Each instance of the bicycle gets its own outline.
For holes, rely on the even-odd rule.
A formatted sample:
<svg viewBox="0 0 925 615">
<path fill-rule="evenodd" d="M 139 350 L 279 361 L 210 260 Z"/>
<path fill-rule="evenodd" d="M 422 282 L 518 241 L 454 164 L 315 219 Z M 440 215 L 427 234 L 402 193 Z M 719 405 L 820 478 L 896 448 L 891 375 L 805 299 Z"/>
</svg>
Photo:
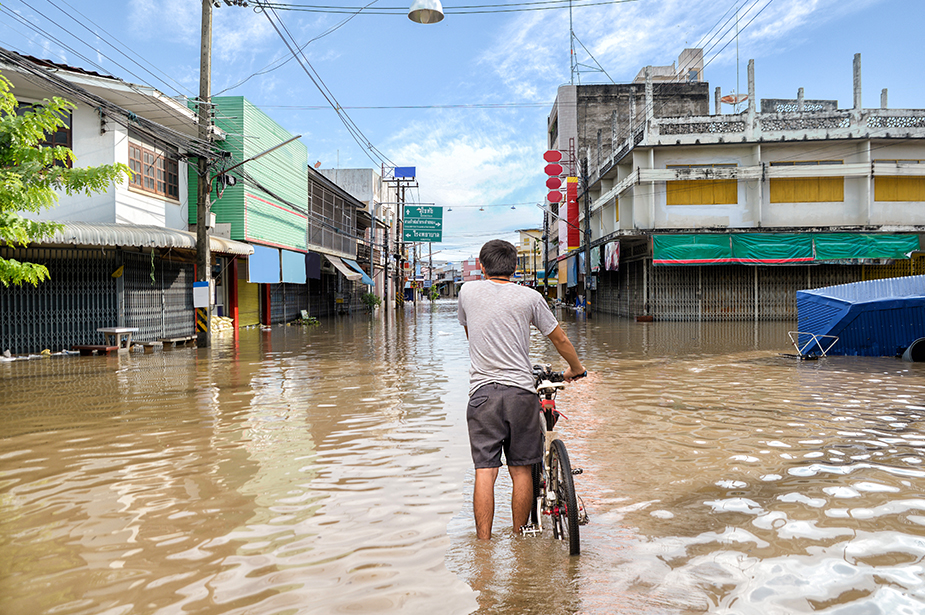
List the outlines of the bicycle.
<svg viewBox="0 0 925 615">
<path fill-rule="evenodd" d="M 541 402 L 541 411 L 545 425 L 543 460 L 533 466 L 533 492 L 535 504 L 531 510 L 530 525 L 521 528 L 521 535 L 537 535 L 543 532 L 543 516 L 549 517 L 554 539 L 568 540 L 570 555 L 580 555 L 579 525 L 587 524 L 589 520 L 582 501 L 575 493 L 573 476 L 583 473 L 581 468 L 572 469 L 566 448 L 554 428 L 561 414 L 556 408 L 555 398 L 558 391 L 566 386 L 563 372 L 552 372 L 549 365 L 533 365 L 537 393 Z M 576 378 L 587 376 L 587 371 Z"/>
</svg>

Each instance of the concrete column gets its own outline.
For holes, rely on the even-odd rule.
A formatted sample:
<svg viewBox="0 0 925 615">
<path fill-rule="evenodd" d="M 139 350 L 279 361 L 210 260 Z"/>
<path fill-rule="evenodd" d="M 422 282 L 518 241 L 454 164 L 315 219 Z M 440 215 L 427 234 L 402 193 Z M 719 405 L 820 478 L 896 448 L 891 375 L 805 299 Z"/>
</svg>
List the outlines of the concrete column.
<svg viewBox="0 0 925 615">
<path fill-rule="evenodd" d="M 804 111 L 804 88 L 798 88 L 797 101 L 797 111 L 801 113 Z"/>
<path fill-rule="evenodd" d="M 858 111 L 862 108 L 861 93 L 861 54 L 857 52 L 854 56 L 853 67 L 853 108 Z"/>
<path fill-rule="evenodd" d="M 628 134 L 628 138 L 632 139 L 636 129 L 637 115 L 636 92 L 635 87 L 632 88 L 629 102 L 630 106 L 628 126 L 629 126 Z"/>
<path fill-rule="evenodd" d="M 750 136 L 754 136 L 757 129 L 756 114 L 756 102 L 755 98 L 756 94 L 754 64 L 754 59 L 750 59 L 748 63 L 747 73 L 748 85 L 748 105 L 747 109 L 748 123 L 748 131 Z"/>
<path fill-rule="evenodd" d="M 888 91 L 885 87 L 881 92 L 881 109 L 887 109 L 888 107 Z"/>
<path fill-rule="evenodd" d="M 722 104 L 721 97 L 721 87 L 715 87 L 715 115 L 722 115 L 721 104 Z"/>
</svg>

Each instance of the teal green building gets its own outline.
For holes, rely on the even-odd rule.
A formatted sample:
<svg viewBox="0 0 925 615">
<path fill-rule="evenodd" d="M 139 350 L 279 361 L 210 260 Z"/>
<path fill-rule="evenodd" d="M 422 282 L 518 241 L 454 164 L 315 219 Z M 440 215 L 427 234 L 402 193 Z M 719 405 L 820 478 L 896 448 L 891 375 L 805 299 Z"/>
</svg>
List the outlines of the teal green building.
<svg viewBox="0 0 925 615">
<path fill-rule="evenodd" d="M 298 251 L 307 251 L 308 203 L 307 170 L 307 147 L 297 140 L 236 168 L 231 174 L 235 177 L 235 185 L 226 185 L 220 181 L 213 181 L 210 210 L 215 216 L 216 225 L 231 225 L 223 228 L 223 233 L 229 232 L 231 239 Z M 243 97 L 216 97 L 212 99 L 214 105 L 215 123 L 227 137 L 215 145 L 229 154 L 218 172 L 264 152 L 295 136 L 277 123 Z M 196 167 L 190 164 L 189 223 L 196 224 Z"/>
</svg>

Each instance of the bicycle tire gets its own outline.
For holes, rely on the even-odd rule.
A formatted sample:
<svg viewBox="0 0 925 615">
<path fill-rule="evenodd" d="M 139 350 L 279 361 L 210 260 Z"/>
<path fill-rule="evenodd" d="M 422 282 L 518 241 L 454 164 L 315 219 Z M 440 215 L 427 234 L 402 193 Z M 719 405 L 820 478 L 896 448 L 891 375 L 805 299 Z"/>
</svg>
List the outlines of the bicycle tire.
<svg viewBox="0 0 925 615">
<path fill-rule="evenodd" d="M 557 502 L 553 508 L 553 518 L 552 522 L 554 537 L 558 539 L 568 540 L 570 555 L 580 555 L 580 546 L 578 508 L 569 458 L 564 444 L 561 440 L 557 439 L 551 443 L 550 458 L 550 475 L 553 482 L 552 488 L 556 495 Z"/>
</svg>

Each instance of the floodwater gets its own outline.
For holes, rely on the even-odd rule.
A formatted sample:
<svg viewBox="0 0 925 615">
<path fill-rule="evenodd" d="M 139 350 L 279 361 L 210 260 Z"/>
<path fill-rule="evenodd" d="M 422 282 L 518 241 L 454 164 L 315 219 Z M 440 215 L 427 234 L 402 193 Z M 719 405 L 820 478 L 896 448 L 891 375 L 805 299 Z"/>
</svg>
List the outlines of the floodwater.
<svg viewBox="0 0 925 615">
<path fill-rule="evenodd" d="M 925 366 L 896 360 L 835 357 L 803 362 L 789 356 L 788 323 L 645 323 L 562 312 L 559 317 L 592 374 L 560 394 L 560 433 L 580 474 L 575 482 L 592 520 L 582 528 L 582 554 L 576 558 L 550 536 L 511 537 L 506 472 L 499 477 L 494 540 L 476 542 L 471 512 L 472 473 L 465 430 L 468 348 L 452 302 L 437 302 L 384 321 L 356 315 L 309 328 L 282 327 L 215 338 L 213 348 L 106 357 L 62 357 L 0 364 L 0 614 L 169 614 L 450 613 L 757 613 L 909 614 L 925 610 Z M 536 360 L 561 365 L 549 343 L 537 335 L 533 342 Z"/>
</svg>

